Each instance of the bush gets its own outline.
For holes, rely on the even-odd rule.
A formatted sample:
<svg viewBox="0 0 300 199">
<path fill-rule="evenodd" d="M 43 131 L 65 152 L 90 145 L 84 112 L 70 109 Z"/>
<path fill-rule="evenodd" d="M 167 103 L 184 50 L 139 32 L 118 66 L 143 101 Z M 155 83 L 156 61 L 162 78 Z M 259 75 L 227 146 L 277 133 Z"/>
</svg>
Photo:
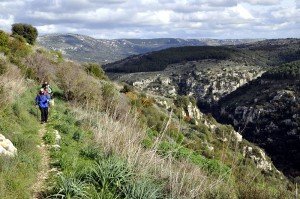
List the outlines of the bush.
<svg viewBox="0 0 300 199">
<path fill-rule="evenodd" d="M 0 60 L 0 75 L 4 74 L 7 70 L 7 65 L 5 60 L 1 59 Z"/>
<path fill-rule="evenodd" d="M 133 92 L 134 90 L 133 86 L 126 84 L 124 84 L 123 88 L 119 91 L 122 93 L 124 93 Z"/>
<path fill-rule="evenodd" d="M 83 135 L 84 135 L 82 131 L 78 130 L 76 131 L 75 131 L 72 137 L 75 141 L 80 141 L 82 139 Z"/>
<path fill-rule="evenodd" d="M 84 64 L 85 70 L 87 73 L 99 79 L 107 79 L 107 78 L 104 71 L 103 70 L 99 64 L 93 63 L 86 63 L 88 64 Z"/>
<path fill-rule="evenodd" d="M 10 58 L 13 59 L 15 59 L 15 62 L 19 62 L 19 58 L 27 56 L 30 52 L 30 47 L 26 45 L 23 38 L 21 37 L 17 37 L 14 39 L 9 40 L 9 48 L 11 52 Z M 19 65 L 18 63 L 17 65 Z"/>
<path fill-rule="evenodd" d="M 9 50 L 8 46 L 9 42 L 9 35 L 4 32 L 0 30 L 0 52 L 5 52 L 3 53 L 8 54 L 10 50 Z"/>
<path fill-rule="evenodd" d="M 27 24 L 17 23 L 12 25 L 12 32 L 13 36 L 14 36 L 18 35 L 23 37 L 29 44 L 34 44 L 37 38 L 38 34 L 38 32 L 36 28 L 31 25 Z"/>
</svg>

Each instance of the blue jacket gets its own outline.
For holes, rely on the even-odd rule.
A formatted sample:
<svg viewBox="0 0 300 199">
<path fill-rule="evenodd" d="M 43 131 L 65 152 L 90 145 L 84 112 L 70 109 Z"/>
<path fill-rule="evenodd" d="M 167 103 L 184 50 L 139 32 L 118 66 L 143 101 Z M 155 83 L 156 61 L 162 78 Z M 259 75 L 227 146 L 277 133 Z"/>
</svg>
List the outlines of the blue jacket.
<svg viewBox="0 0 300 199">
<path fill-rule="evenodd" d="M 36 99 L 35 100 L 37 105 L 41 108 L 47 108 L 49 106 L 50 96 L 48 95 L 37 95 Z"/>
</svg>

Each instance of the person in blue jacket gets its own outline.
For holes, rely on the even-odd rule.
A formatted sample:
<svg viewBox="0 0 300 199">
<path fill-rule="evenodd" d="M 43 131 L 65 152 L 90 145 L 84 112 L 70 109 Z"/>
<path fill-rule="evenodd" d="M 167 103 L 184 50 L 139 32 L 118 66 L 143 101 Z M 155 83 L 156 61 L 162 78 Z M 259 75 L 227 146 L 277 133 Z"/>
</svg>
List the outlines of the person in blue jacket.
<svg viewBox="0 0 300 199">
<path fill-rule="evenodd" d="M 41 89 L 37 96 L 36 97 L 35 102 L 36 100 L 36 104 L 39 108 L 41 112 L 41 123 L 47 123 L 48 117 L 48 111 L 50 99 L 50 96 L 45 93 L 44 89 Z"/>
</svg>

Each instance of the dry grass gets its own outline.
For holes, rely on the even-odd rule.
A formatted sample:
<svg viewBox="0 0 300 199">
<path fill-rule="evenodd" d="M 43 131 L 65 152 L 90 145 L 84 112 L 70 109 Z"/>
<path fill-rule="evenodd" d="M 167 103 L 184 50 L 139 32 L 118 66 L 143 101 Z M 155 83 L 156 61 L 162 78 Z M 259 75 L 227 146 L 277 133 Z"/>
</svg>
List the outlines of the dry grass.
<svg viewBox="0 0 300 199">
<path fill-rule="evenodd" d="M 116 119 L 116 114 L 109 114 L 89 109 L 82 110 L 78 107 L 74 109 L 79 120 L 83 119 L 89 121 L 95 136 L 96 141 L 101 147 L 105 153 L 112 153 L 123 157 L 135 170 L 137 176 L 148 176 L 158 182 L 163 182 L 164 190 L 168 198 L 205 198 L 207 193 L 219 188 L 221 186 L 226 186 L 222 178 L 214 178 L 210 177 L 199 167 L 189 162 L 182 160 L 177 160 L 171 156 L 163 157 L 157 154 L 158 143 L 156 144 L 150 149 L 145 149 L 141 144 L 142 140 L 146 137 L 146 130 L 142 128 L 137 120 L 137 116 L 133 115 L 128 112 L 121 118 Z M 159 142 L 159 137 L 157 142 Z"/>
<path fill-rule="evenodd" d="M 2 109 L 6 106 L 11 103 L 26 90 L 26 86 L 25 81 L 21 74 L 20 70 L 15 66 L 10 64 L 8 67 L 7 71 L 2 75 L 0 77 L 0 109 Z"/>
</svg>

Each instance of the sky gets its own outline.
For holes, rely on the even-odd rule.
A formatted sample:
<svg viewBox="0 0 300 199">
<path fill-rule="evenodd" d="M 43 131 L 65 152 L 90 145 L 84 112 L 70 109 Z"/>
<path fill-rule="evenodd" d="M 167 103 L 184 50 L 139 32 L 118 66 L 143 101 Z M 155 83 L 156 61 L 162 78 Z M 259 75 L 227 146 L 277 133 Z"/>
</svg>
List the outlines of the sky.
<svg viewBox="0 0 300 199">
<path fill-rule="evenodd" d="M 27 23 L 37 27 L 40 35 L 56 33 L 72 33 L 88 35 L 95 38 L 111 39 L 124 38 L 193 38 L 197 39 L 202 38 L 231 39 L 260 38 L 300 38 L 300 0 L 0 0 L 0 29 L 9 32 L 13 23 Z"/>
</svg>

